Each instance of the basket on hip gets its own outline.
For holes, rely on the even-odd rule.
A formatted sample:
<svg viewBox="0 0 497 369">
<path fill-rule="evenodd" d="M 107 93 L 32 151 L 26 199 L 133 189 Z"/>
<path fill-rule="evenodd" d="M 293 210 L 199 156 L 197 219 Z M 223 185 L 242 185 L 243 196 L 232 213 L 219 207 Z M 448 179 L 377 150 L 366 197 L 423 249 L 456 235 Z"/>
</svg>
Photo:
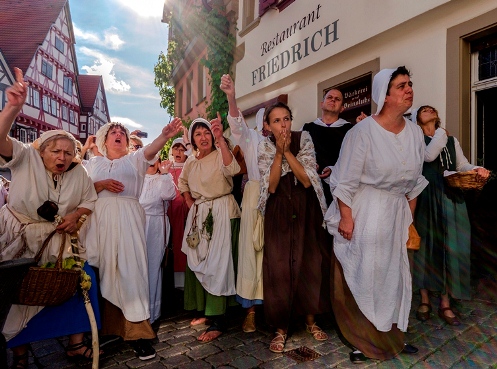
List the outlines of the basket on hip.
<svg viewBox="0 0 497 369">
<path fill-rule="evenodd" d="M 76 292 L 80 277 L 82 271 L 71 269 L 62 269 L 62 257 L 64 249 L 66 236 L 64 232 L 62 238 L 58 256 L 54 268 L 31 267 L 24 279 L 14 303 L 18 304 L 34 306 L 45 306 L 58 305 L 64 302 L 73 296 Z M 41 259 L 42 254 L 47 247 L 51 239 L 56 231 L 54 230 L 47 237 L 35 257 L 37 264 Z"/>
<path fill-rule="evenodd" d="M 444 177 L 446 182 L 448 186 L 461 189 L 462 190 L 481 190 L 487 182 L 487 179 L 483 179 L 479 178 L 476 172 L 472 171 L 468 171 L 466 172 L 458 172 L 454 174 Z"/>
</svg>

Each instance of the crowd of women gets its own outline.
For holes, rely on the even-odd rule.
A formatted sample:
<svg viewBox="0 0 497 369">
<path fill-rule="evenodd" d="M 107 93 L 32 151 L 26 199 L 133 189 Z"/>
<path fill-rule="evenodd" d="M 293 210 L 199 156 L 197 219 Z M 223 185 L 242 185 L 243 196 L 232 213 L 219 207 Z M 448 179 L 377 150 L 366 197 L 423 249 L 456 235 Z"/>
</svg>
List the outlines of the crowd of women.
<svg viewBox="0 0 497 369">
<path fill-rule="evenodd" d="M 92 279 L 91 299 L 102 335 L 120 336 L 130 344 L 142 361 L 156 356 L 150 341 L 157 335 L 151 325 L 161 314 L 162 264 L 169 242 L 173 249 L 175 286 L 184 287 L 184 309 L 197 312 L 190 325 L 208 324 L 197 340 L 208 343 L 226 332 L 226 308 L 238 304 L 246 309 L 243 332 L 255 332 L 257 305 L 262 305 L 266 322 L 275 330 L 268 349 L 279 354 L 285 349 L 288 331 L 297 318 L 303 318 L 306 330 L 315 340 L 324 341 L 329 337 L 316 323 L 316 317 L 332 311 L 344 342 L 351 348 L 350 360 L 356 364 L 370 359 L 386 360 L 400 353 L 414 353 L 419 350 L 403 340 L 409 318 L 413 288 L 421 293 L 421 305 L 415 309 L 417 319 L 424 321 L 431 318 L 430 292 L 440 292 L 438 314 L 447 324 L 458 325 L 460 319 L 450 304 L 451 298 L 469 300 L 470 296 L 469 278 L 470 226 L 462 192 L 444 184 L 444 172 L 473 171 L 482 182 L 488 178 L 489 170 L 469 164 L 456 140 L 443 129 L 436 109 L 426 105 L 410 112 L 412 121 L 403 117 L 413 105 L 413 90 L 409 71 L 404 67 L 382 70 L 373 79 L 372 97 L 377 106 L 376 113 L 361 120 L 345 135 L 337 162 L 332 167 L 329 184 L 333 200 L 328 207 L 317 167 L 313 141 L 308 131 L 292 131 L 292 110 L 282 102 L 267 107 L 257 114 L 257 129 L 249 129 L 236 103 L 235 85 L 229 75 L 222 76 L 220 88 L 225 92 L 229 106 L 228 121 L 235 147 L 224 136 L 220 116 L 210 121 L 197 117 L 186 130 L 175 117 L 150 144 L 145 146 L 120 123 L 107 123 L 78 152 L 76 140 L 71 134 L 60 130 L 45 132 L 32 144 L 23 144 L 7 135 L 25 100 L 27 89 L 21 72 L 16 69 L 16 82 L 7 92 L 8 103 L 0 114 L 0 165 L 13 173 L 7 203 L 0 211 L 0 261 L 33 256 L 50 234 L 49 247 L 41 262 L 54 260 L 66 233 L 76 232 L 81 216 L 89 216 L 80 231 L 79 256 L 88 262 L 83 266 Z M 93 352 L 82 336 L 89 328 L 79 294 L 61 305 L 48 307 L 13 305 L 3 331 L 14 354 L 14 368 L 27 368 L 27 343 L 52 336 L 69 335 L 67 358 L 92 358 Z M 409 227 L 413 221 L 421 237 L 421 249 L 410 256 L 406 248 Z M 183 137 L 173 140 L 167 161 L 160 161 L 156 153 L 183 129 Z M 244 174 L 241 209 L 234 196 L 236 179 Z M 54 215 L 46 214 L 47 203 L 56 209 Z M 90 160 L 81 160 L 85 152 L 90 153 Z M 54 225 L 55 213 L 63 218 Z M 71 253 L 70 245 L 65 246 L 65 256 Z"/>
</svg>

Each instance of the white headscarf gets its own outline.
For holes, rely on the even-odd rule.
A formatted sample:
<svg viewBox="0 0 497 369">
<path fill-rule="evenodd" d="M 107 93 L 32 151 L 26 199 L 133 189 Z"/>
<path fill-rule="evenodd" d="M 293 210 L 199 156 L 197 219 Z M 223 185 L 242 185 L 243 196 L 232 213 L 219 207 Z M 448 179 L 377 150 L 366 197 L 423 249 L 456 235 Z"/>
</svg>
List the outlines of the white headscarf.
<svg viewBox="0 0 497 369">
<path fill-rule="evenodd" d="M 32 145 L 35 149 L 39 150 L 42 144 L 55 136 L 64 136 L 71 140 L 73 143 L 76 151 L 77 146 L 75 137 L 70 133 L 63 130 L 51 130 L 45 132 L 37 139 L 32 143 Z"/>
<path fill-rule="evenodd" d="M 256 114 L 256 129 L 259 133 L 260 132 L 263 130 L 263 124 L 265 108 L 260 108 Z"/>
<path fill-rule="evenodd" d="M 121 123 L 115 122 L 109 122 L 104 125 L 97 131 L 96 136 L 96 144 L 100 153 L 104 156 L 107 157 L 107 150 L 105 144 L 106 137 L 108 132 L 112 126 L 118 126 L 124 130 L 126 135 L 127 142 L 129 142 L 130 137 L 130 133 L 128 129 Z"/>
<path fill-rule="evenodd" d="M 375 75 L 373 79 L 372 90 L 372 97 L 373 101 L 377 104 L 377 109 L 376 114 L 380 113 L 383 107 L 388 89 L 388 85 L 390 80 L 393 73 L 397 69 L 383 69 Z"/>
<path fill-rule="evenodd" d="M 212 128 L 210 122 L 203 118 L 195 118 L 197 119 L 193 120 L 190 126 L 188 134 L 190 142 L 191 144 L 192 142 L 192 147 L 194 141 L 192 135 L 194 126 L 198 123 L 204 123 L 208 128 L 210 130 L 213 137 L 213 142 L 214 140 L 214 136 L 212 132 Z"/>
</svg>

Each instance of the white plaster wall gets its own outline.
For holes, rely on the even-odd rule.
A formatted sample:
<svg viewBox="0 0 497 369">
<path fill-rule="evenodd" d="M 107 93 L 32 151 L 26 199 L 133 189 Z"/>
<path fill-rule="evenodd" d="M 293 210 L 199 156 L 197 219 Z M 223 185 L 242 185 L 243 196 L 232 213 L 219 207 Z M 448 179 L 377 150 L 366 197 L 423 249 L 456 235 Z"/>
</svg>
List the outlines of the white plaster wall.
<svg viewBox="0 0 497 369">
<path fill-rule="evenodd" d="M 318 83 L 343 73 L 366 62 L 380 58 L 380 68 L 392 68 L 403 64 L 411 70 L 415 94 L 413 107 L 428 103 L 436 107 L 439 111 L 443 124 L 445 124 L 446 58 L 446 41 L 447 29 L 485 13 L 497 7 L 495 0 L 464 1 L 460 0 L 453 0 L 445 4 L 430 10 L 385 31 L 307 68 L 302 69 L 290 75 L 253 92 L 240 95 L 239 90 L 248 91 L 241 81 L 237 81 L 238 106 L 243 110 L 281 94 L 289 94 L 288 102 L 294 116 L 294 129 L 300 128 L 305 122 L 314 120 L 319 102 L 317 88 Z M 403 1 L 382 1 L 384 5 L 388 5 L 395 16 L 399 17 L 398 12 L 404 11 Z M 237 69 L 237 79 L 244 73 L 238 67 L 247 68 L 246 64 L 238 64 Z M 251 52 L 246 43 L 246 59 Z M 251 37 L 251 31 L 244 39 Z M 343 38 L 347 37 L 346 33 L 341 33 Z M 285 15 L 286 9 L 280 15 Z M 264 20 L 265 15 L 261 20 L 261 25 Z"/>
</svg>

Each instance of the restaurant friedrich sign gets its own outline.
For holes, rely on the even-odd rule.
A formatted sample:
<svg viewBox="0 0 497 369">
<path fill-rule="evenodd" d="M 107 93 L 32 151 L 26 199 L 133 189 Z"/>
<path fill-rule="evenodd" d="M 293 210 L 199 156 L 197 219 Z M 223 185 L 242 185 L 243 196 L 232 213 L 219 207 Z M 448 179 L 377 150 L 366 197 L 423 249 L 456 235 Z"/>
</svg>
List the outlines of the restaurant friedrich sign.
<svg viewBox="0 0 497 369">
<path fill-rule="evenodd" d="M 314 32 L 312 36 L 309 36 L 300 41 L 295 43 L 260 66 L 252 71 L 252 86 L 253 86 L 293 64 L 315 53 L 339 39 L 338 34 L 338 18 L 336 20 L 322 28 Z M 261 57 L 267 54 L 277 46 L 291 39 L 296 39 L 300 32 L 311 25 L 322 17 L 322 7 L 319 3 L 316 8 L 305 16 L 289 25 L 283 30 L 278 32 L 271 40 L 263 42 L 260 47 L 260 53 Z"/>
</svg>

